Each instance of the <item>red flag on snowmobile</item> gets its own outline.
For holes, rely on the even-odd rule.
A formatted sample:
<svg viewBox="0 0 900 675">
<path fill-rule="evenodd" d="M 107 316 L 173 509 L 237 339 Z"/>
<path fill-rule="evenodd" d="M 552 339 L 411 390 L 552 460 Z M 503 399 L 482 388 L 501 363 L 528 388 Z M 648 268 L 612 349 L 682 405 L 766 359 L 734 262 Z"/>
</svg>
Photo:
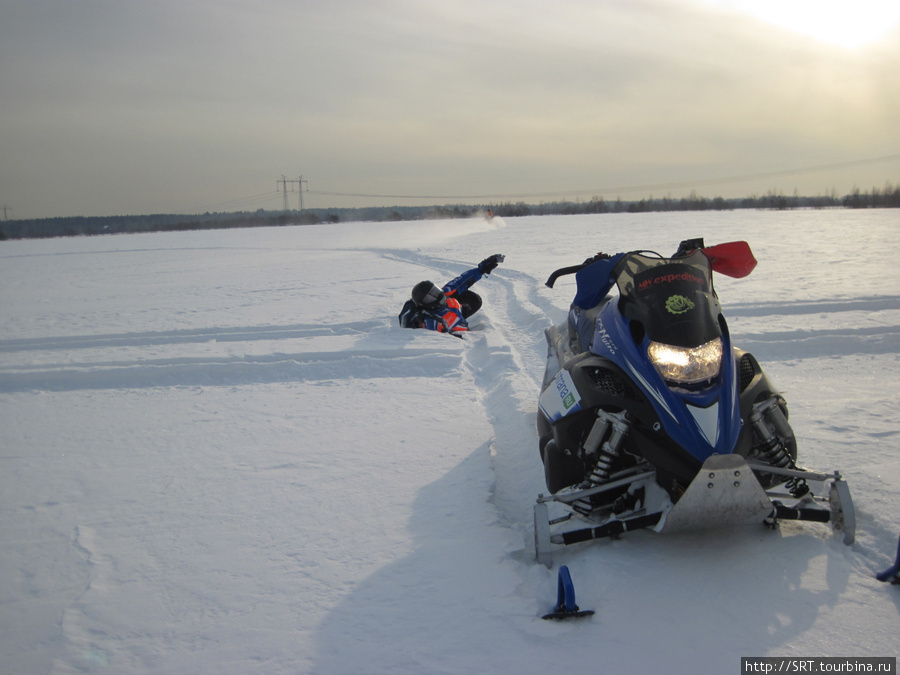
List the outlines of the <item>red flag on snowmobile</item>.
<svg viewBox="0 0 900 675">
<path fill-rule="evenodd" d="M 703 248 L 703 252 L 710 261 L 713 271 L 735 278 L 742 278 L 748 276 L 758 263 L 746 241 L 734 241 Z"/>
</svg>

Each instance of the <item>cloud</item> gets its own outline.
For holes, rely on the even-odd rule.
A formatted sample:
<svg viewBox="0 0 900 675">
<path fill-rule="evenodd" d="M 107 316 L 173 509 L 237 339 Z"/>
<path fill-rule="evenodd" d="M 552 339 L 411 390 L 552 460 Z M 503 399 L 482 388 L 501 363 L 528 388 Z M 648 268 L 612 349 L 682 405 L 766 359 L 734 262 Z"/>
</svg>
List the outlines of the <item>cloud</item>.
<svg viewBox="0 0 900 675">
<path fill-rule="evenodd" d="M 313 190 L 347 193 L 457 195 L 563 192 L 757 173 L 887 154 L 898 147 L 898 48 L 889 44 L 854 52 L 799 38 L 742 14 L 714 8 L 695 0 L 519 1 L 431 3 L 403 0 L 154 2 L 5 0 L 0 5 L 0 199 L 9 202 L 18 216 L 159 212 L 204 206 L 270 189 L 281 174 L 304 174 Z M 309 201 L 316 206 L 339 205 L 320 197 Z M 805 185 L 827 188 L 820 175 Z M 268 208 L 279 208 L 281 197 L 273 194 Z"/>
</svg>

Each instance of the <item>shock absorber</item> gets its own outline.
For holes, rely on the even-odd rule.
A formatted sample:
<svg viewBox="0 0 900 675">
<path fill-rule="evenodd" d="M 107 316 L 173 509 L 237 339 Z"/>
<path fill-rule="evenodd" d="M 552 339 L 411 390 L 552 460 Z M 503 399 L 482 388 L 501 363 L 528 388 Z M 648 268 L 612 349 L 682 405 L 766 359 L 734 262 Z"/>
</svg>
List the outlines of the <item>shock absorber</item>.
<svg viewBox="0 0 900 675">
<path fill-rule="evenodd" d="M 622 444 L 631 427 L 625 411 L 614 413 L 598 410 L 596 420 L 583 445 L 584 456 L 589 456 L 597 452 L 597 458 L 592 469 L 582 485 L 584 489 L 600 485 L 607 481 L 613 469 L 614 463 L 620 453 Z M 572 507 L 580 513 L 587 515 L 593 508 L 589 497 L 574 501 Z M 601 444 L 609 431 L 609 438 Z"/>
<path fill-rule="evenodd" d="M 791 438 L 793 433 L 781 409 L 782 398 L 773 396 L 768 399 L 754 405 L 749 418 L 763 442 L 760 454 L 761 458 L 771 465 L 781 468 L 794 468 L 793 461 L 785 446 L 785 442 Z"/>
</svg>

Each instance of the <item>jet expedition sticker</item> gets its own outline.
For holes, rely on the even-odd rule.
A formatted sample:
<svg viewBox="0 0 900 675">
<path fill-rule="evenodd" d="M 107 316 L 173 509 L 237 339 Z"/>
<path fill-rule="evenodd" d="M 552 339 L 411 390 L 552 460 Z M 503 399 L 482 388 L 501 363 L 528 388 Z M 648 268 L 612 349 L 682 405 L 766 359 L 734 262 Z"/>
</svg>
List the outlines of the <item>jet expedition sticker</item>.
<svg viewBox="0 0 900 675">
<path fill-rule="evenodd" d="M 568 371 L 562 370 L 556 374 L 553 382 L 543 392 L 539 400 L 540 407 L 551 421 L 555 421 L 570 413 L 581 409 L 580 404 L 581 398 Z"/>
<path fill-rule="evenodd" d="M 702 287 L 706 286 L 704 278 L 690 271 L 683 271 L 674 273 L 663 273 L 651 278 L 644 278 L 638 282 L 638 290 L 647 290 L 655 286 L 677 282 L 682 282 L 698 284 Z"/>
<path fill-rule="evenodd" d="M 681 295 L 672 295 L 666 301 L 665 305 L 668 312 L 675 315 L 686 313 L 695 307 L 695 303 L 686 297 Z"/>
</svg>

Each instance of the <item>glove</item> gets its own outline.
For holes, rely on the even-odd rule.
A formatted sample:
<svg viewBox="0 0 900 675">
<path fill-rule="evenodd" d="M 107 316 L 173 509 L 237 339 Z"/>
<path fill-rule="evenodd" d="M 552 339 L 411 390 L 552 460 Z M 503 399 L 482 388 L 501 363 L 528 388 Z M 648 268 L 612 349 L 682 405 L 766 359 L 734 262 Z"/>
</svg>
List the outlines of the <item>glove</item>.
<svg viewBox="0 0 900 675">
<path fill-rule="evenodd" d="M 488 275 L 502 262 L 505 260 L 505 256 L 501 254 L 495 254 L 479 262 L 478 269 L 481 274 Z"/>
</svg>

